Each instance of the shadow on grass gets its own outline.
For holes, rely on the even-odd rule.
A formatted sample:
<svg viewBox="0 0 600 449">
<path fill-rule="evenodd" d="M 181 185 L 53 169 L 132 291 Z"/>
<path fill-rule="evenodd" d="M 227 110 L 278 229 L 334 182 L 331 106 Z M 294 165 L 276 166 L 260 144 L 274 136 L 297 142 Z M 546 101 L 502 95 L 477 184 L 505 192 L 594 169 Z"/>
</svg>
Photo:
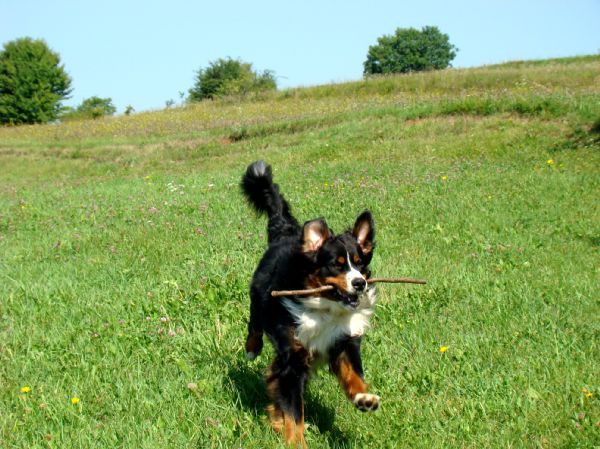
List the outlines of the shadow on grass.
<svg viewBox="0 0 600 449">
<path fill-rule="evenodd" d="M 556 151 L 575 150 L 586 148 L 592 148 L 590 149 L 600 150 L 600 118 L 598 118 L 590 127 L 583 126 L 579 126 L 574 129 L 561 141 L 556 144 L 552 149 Z"/>
<path fill-rule="evenodd" d="M 240 401 L 236 401 L 236 405 L 252 412 L 258 419 L 266 421 L 266 414 L 265 409 L 268 404 L 268 398 L 266 392 L 266 387 L 263 374 L 258 366 L 243 362 L 233 362 L 228 370 L 227 378 L 236 391 Z M 305 422 L 310 426 L 315 426 L 318 430 L 328 441 L 331 448 L 350 448 L 354 447 L 348 438 L 334 423 L 335 414 L 334 410 L 322 404 L 319 398 L 310 392 L 310 385 L 305 396 Z"/>
<path fill-rule="evenodd" d="M 589 245 L 596 248 L 600 247 L 600 236 L 580 235 L 576 235 L 575 238 L 579 240 L 584 242 Z"/>
</svg>

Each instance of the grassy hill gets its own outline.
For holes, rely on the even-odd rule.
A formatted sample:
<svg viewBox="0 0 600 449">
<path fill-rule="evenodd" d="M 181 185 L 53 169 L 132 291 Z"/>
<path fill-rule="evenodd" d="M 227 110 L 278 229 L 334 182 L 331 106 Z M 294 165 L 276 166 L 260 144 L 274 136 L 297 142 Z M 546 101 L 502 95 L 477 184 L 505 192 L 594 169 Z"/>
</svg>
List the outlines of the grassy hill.
<svg viewBox="0 0 600 449">
<path fill-rule="evenodd" d="M 376 315 L 363 347 L 367 381 L 383 400 L 380 411 L 362 415 L 345 399 L 334 378 L 322 370 L 310 383 L 306 406 L 307 442 L 313 448 L 417 448 L 480 447 L 585 448 L 600 446 L 600 259 L 600 57 L 594 56 L 407 75 L 285 91 L 246 99 L 230 99 L 124 117 L 52 125 L 0 128 L 0 447 L 252 448 L 281 447 L 280 438 L 270 430 L 263 410 L 267 403 L 262 376 L 273 354 L 269 348 L 255 363 L 246 362 L 243 355 L 249 279 L 265 245 L 265 224 L 244 205 L 237 186 L 245 165 L 260 157 L 273 164 L 275 176 L 300 221 L 323 215 L 337 232 L 348 226 L 364 208 L 371 208 L 376 219 L 378 244 L 373 265 L 374 275 L 426 277 L 427 286 L 381 286 Z"/>
</svg>

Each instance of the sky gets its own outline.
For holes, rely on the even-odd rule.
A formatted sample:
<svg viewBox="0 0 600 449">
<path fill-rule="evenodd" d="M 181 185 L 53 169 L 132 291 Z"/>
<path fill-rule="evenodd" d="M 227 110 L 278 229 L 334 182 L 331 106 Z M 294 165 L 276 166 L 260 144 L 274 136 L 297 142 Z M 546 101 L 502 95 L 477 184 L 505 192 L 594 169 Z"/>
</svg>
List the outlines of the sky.
<svg viewBox="0 0 600 449">
<path fill-rule="evenodd" d="M 73 92 L 65 104 L 74 107 L 90 96 L 110 97 L 120 114 L 130 104 L 137 111 L 162 109 L 169 99 L 179 104 L 193 85 L 196 72 L 219 58 L 229 57 L 251 63 L 256 71 L 274 70 L 280 88 L 307 86 L 361 79 L 363 66 L 369 46 L 376 44 L 377 38 L 385 34 L 393 34 L 396 28 L 437 26 L 459 50 L 451 65 L 460 68 L 518 60 L 596 54 L 600 51 L 600 0 L 455 0 L 383 1 L 333 0 L 204 1 L 104 0 L 0 0 L 0 45 L 20 37 L 43 39 L 61 58 L 62 63 L 72 79 Z"/>
</svg>

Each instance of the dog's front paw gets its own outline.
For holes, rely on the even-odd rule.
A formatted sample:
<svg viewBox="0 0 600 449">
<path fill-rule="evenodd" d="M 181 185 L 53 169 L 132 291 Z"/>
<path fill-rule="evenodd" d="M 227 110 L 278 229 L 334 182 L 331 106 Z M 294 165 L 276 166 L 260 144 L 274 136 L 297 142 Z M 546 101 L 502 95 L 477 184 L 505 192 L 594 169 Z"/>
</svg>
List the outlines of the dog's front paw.
<svg viewBox="0 0 600 449">
<path fill-rule="evenodd" d="M 370 411 L 374 411 L 378 409 L 380 401 L 380 397 L 376 395 L 367 393 L 358 393 L 354 398 L 353 402 L 356 407 L 361 411 L 365 412 Z"/>
</svg>

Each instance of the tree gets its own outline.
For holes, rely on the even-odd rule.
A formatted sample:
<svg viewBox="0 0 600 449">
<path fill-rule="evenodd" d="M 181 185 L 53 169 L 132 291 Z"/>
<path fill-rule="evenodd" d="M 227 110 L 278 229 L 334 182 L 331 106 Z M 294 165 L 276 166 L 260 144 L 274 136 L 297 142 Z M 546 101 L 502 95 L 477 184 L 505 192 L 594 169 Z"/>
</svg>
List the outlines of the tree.
<svg viewBox="0 0 600 449">
<path fill-rule="evenodd" d="M 36 40 L 26 37 L 6 43 L 0 54 L 0 124 L 44 123 L 56 119 L 61 111 L 61 101 L 67 99 L 71 91 L 71 80 L 60 61 L 59 55 L 51 50 L 43 40 Z"/>
<path fill-rule="evenodd" d="M 195 84 L 189 91 L 188 101 L 199 101 L 205 99 L 231 95 L 243 95 L 252 92 L 271 90 L 275 90 L 277 87 L 275 77 L 272 71 L 267 70 L 259 74 L 252 70 L 252 64 L 229 58 L 225 59 L 221 58 L 210 63 L 208 68 L 200 69 L 197 73 Z"/>
<path fill-rule="evenodd" d="M 75 108 L 69 107 L 65 107 L 59 117 L 61 121 L 66 121 L 88 119 L 94 119 L 109 115 L 113 115 L 116 111 L 116 107 L 112 103 L 112 98 L 102 98 L 95 96 L 83 100 L 81 104 Z"/>
<path fill-rule="evenodd" d="M 437 27 L 427 26 L 419 30 L 412 28 L 397 28 L 394 35 L 385 35 L 379 38 L 377 44 L 369 47 L 367 58 L 364 64 L 364 75 L 396 73 L 403 73 L 447 68 L 455 57 L 458 49 L 450 43 L 448 35 L 441 33 Z"/>
<path fill-rule="evenodd" d="M 77 114 L 84 118 L 98 118 L 103 116 L 112 115 L 116 112 L 116 107 L 112 103 L 112 98 L 102 98 L 95 96 L 83 100 L 76 110 L 76 114 Z"/>
</svg>

